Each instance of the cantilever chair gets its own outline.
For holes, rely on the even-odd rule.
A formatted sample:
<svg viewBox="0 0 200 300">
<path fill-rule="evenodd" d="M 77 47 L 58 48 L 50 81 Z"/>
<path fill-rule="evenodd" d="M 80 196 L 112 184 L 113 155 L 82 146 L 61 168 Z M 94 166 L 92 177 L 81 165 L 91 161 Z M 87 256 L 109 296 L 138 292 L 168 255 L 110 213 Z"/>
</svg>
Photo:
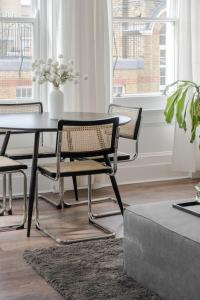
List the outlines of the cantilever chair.
<svg viewBox="0 0 200 300">
<path fill-rule="evenodd" d="M 0 114 L 5 113 L 13 113 L 11 114 L 20 113 L 42 113 L 43 111 L 43 106 L 41 102 L 22 102 L 20 103 L 0 103 Z M 15 160 L 19 160 L 32 159 L 33 153 L 33 147 L 21 147 L 19 148 L 11 149 L 7 149 L 5 155 L 6 156 L 10 158 Z M 39 151 L 38 158 L 48 158 L 55 157 L 56 155 L 56 149 L 54 148 L 48 147 L 43 145 L 43 133 L 41 136 L 41 144 L 39 148 Z M 19 134 L 26 133 L 28 132 L 20 131 L 6 132 L 3 130 L 1 130 L 0 133 L 6 134 L 6 142 L 4 146 L 2 147 L 7 147 L 8 143 L 9 143 L 10 135 L 15 134 Z M 76 178 L 74 176 L 73 181 L 76 201 L 78 198 Z M 12 174 L 9 174 L 8 179 L 10 188 L 12 185 Z M 42 195 L 39 196 L 44 200 L 53 204 L 51 200 L 46 197 Z M 59 204 L 55 204 L 55 205 L 58 209 L 61 208 L 60 202 Z M 12 214 L 12 207 L 9 213 Z"/>
<path fill-rule="evenodd" d="M 71 240 L 63 241 L 57 238 L 52 234 L 41 226 L 39 218 L 38 200 L 36 196 L 36 227 L 59 243 L 63 244 L 76 242 L 82 240 L 91 240 L 101 238 L 113 237 L 115 234 L 106 228 L 96 223 L 94 215 L 92 211 L 92 195 L 91 176 L 98 174 L 107 174 L 110 178 L 121 213 L 123 216 L 123 207 L 117 184 L 115 178 L 115 174 L 117 167 L 117 161 L 116 157 L 118 141 L 118 129 L 119 121 L 118 116 L 107 120 L 95 121 L 72 121 L 60 120 L 58 124 L 57 151 L 57 163 L 38 166 L 38 171 L 43 175 L 55 181 L 59 181 L 61 202 L 64 209 L 63 193 L 64 195 L 64 177 L 75 176 L 88 176 L 88 212 L 89 222 L 93 224 L 100 229 L 104 231 L 105 234 L 100 237 L 94 237 L 76 240 Z M 104 162 L 98 162 L 92 159 L 92 157 L 101 156 Z M 109 157 L 112 153 L 114 156 L 114 162 L 112 166 Z M 74 161 L 63 162 L 61 158 L 68 158 Z M 82 157 L 84 160 L 76 160 Z M 68 204 L 68 206 L 73 206 L 72 204 Z"/>
<path fill-rule="evenodd" d="M 122 138 L 127 139 L 133 141 L 133 149 L 132 153 L 124 153 L 118 152 L 117 156 L 118 162 L 122 162 L 133 161 L 138 157 L 138 143 L 140 127 L 141 123 L 142 113 L 142 108 L 134 107 L 127 107 L 114 104 L 110 104 L 108 111 L 109 113 L 117 115 L 123 115 L 127 116 L 131 118 L 130 122 L 124 125 L 120 126 L 119 136 Z"/>
<path fill-rule="evenodd" d="M 43 107 L 41 102 L 24 102 L 20 103 L 0 103 L 0 114 L 6 113 L 4 114 L 27 113 L 42 113 L 43 111 Z M 33 155 L 33 147 L 22 147 L 24 148 L 7 149 L 6 152 L 6 156 L 16 160 L 27 159 L 31 159 Z M 39 158 L 55 157 L 55 149 L 50 148 L 43 145 L 43 134 L 42 137 L 42 141 L 41 145 L 39 149 Z M 28 132 L 20 131 L 14 131 L 9 134 L 17 134 L 26 133 Z M 1 130 L 1 133 L 5 133 L 5 130 Z M 8 140 L 9 142 L 9 137 Z"/>
<path fill-rule="evenodd" d="M 9 182 L 9 197 L 8 204 L 7 206 L 6 189 L 6 181 L 7 175 L 9 176 L 12 174 L 17 173 L 21 173 L 24 177 L 24 207 L 23 218 L 21 223 L 4 226 L 0 226 L 0 231 L 3 231 L 15 229 L 23 229 L 27 218 L 27 180 L 26 175 L 23 170 L 28 169 L 26 165 L 11 159 L 4 156 L 0 156 L 0 172 L 3 176 L 3 183 L 2 188 L 3 200 L 2 205 L 0 211 L 0 216 L 10 215 L 12 213 L 10 213 L 12 209 L 12 186 L 10 186 L 11 182 Z"/>
<path fill-rule="evenodd" d="M 125 153 L 118 151 L 117 154 L 117 159 L 118 163 L 132 162 L 133 161 L 137 159 L 138 155 L 138 149 L 139 135 L 141 123 L 142 115 L 142 108 L 138 107 L 128 107 L 114 104 L 110 104 L 109 107 L 108 111 L 110 114 L 117 115 L 122 115 L 130 117 L 131 121 L 128 123 L 124 125 L 120 126 L 119 133 L 119 137 L 121 138 L 130 140 L 132 144 L 132 152 L 130 153 Z M 102 201 L 106 201 L 108 200 L 116 202 L 116 199 L 110 197 L 108 198 L 104 198 L 94 199 L 94 202 Z M 118 211 L 112 211 L 105 214 L 104 215 L 110 216 L 120 214 L 120 212 Z M 113 161 L 113 157 L 111 154 L 109 157 L 111 162 Z M 102 213 L 101 215 L 96 215 L 96 217 L 102 217 Z M 101 161 L 101 158 L 97 158 L 97 161 Z M 124 206 L 127 206 L 127 204 L 123 203 Z"/>
<path fill-rule="evenodd" d="M 140 128 L 141 124 L 142 114 L 142 108 L 138 107 L 130 107 L 122 106 L 114 104 L 110 104 L 109 107 L 108 111 L 110 114 L 117 115 L 124 115 L 130 117 L 131 121 L 128 123 L 124 125 L 120 126 L 119 133 L 119 138 L 127 139 L 131 141 L 132 145 L 132 152 L 130 153 L 125 153 L 118 151 L 117 154 L 117 159 L 118 163 L 129 162 L 134 161 L 138 156 L 138 145 Z M 93 203 L 95 203 L 107 201 L 116 202 L 116 199 L 115 199 L 111 197 L 103 197 L 105 198 L 101 198 L 93 199 Z M 95 214 L 95 217 L 110 216 L 117 215 L 121 213 L 118 211 L 111 211 L 101 214 Z M 96 156 L 94 159 L 99 162 L 102 162 L 104 158 Z M 109 157 L 110 161 L 113 162 L 113 154 L 110 154 Z M 125 203 L 124 206 L 128 206 Z M 82 203 L 86 201 L 81 201 Z"/>
<path fill-rule="evenodd" d="M 39 113 L 43 111 L 42 103 L 40 102 L 22 102 L 20 103 L 0 103 L 0 114 L 4 114 L 27 113 Z M 28 132 L 20 131 L 10 131 L 6 132 L 5 130 L 1 130 L 0 133 L 2 134 L 6 134 L 5 140 L 4 141 L 3 148 L 6 147 L 6 151 L 5 156 L 6 156 L 12 159 L 17 160 L 31 159 L 33 155 L 33 147 L 27 147 L 11 149 L 7 149 L 7 148 L 11 134 L 24 134 Z M 55 149 L 50 148 L 43 145 L 43 134 L 42 136 L 42 141 L 41 145 L 39 149 L 39 153 L 38 157 L 41 158 L 55 157 Z M 8 173 L 8 184 L 10 190 L 12 186 L 12 173 Z M 10 206 L 10 210 L 7 212 L 12 215 L 12 206 Z M 11 190 L 10 193 L 12 193 Z M 9 202 L 12 203 L 12 201 Z"/>
</svg>

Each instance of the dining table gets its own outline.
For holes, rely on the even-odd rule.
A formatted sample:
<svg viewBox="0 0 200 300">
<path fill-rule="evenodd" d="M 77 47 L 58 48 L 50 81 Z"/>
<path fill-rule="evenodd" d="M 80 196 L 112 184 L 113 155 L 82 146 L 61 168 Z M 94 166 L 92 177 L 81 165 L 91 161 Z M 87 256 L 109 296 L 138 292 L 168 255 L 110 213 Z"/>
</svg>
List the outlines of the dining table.
<svg viewBox="0 0 200 300">
<path fill-rule="evenodd" d="M 34 133 L 34 140 L 32 161 L 29 192 L 28 212 L 27 233 L 27 237 L 30 237 L 32 218 L 35 196 L 36 178 L 38 162 L 38 155 L 40 140 L 40 134 L 43 132 L 57 132 L 58 128 L 58 120 L 54 119 L 50 119 L 49 112 L 36 112 L 32 113 L 26 113 L 4 114 L 0 114 L 0 129 L 2 129 L 6 132 L 0 153 L 1 157 L 5 155 L 11 131 L 31 132 Z M 59 119 L 68 120 L 79 120 L 83 121 L 100 120 L 104 120 L 109 119 L 115 117 L 119 117 L 119 125 L 124 125 L 130 122 L 131 119 L 127 116 L 119 115 L 115 115 L 107 113 L 98 113 L 76 112 L 66 112 L 61 115 Z"/>
</svg>

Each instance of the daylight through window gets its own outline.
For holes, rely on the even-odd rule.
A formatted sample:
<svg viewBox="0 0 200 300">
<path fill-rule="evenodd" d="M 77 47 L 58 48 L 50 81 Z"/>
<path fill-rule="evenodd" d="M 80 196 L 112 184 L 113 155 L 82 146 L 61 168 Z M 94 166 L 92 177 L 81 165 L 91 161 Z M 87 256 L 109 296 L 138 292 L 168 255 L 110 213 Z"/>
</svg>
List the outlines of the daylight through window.
<svg viewBox="0 0 200 300">
<path fill-rule="evenodd" d="M 34 28 L 33 7 L 32 8 L 33 1 L 29 0 L 0 0 L 0 99 L 5 99 L 28 98 L 28 99 L 32 98 L 32 90 L 31 69 L 33 50 L 33 32 Z"/>
<path fill-rule="evenodd" d="M 174 80 L 174 72 L 173 68 L 174 64 L 174 43 L 175 21 L 168 18 L 168 4 L 167 0 L 112 0 L 113 14 L 113 97 L 125 96 L 133 94 L 160 93 L 165 88 L 166 84 Z"/>
</svg>

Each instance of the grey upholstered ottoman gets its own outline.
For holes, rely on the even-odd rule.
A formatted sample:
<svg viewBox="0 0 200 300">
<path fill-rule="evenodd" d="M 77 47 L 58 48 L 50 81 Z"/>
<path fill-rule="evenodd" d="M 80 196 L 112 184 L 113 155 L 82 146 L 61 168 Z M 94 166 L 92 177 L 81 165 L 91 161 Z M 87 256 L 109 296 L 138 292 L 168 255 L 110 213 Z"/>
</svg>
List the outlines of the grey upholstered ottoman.
<svg viewBox="0 0 200 300">
<path fill-rule="evenodd" d="M 125 268 L 126 273 L 137 281 L 148 287 L 159 294 L 163 299 L 178 300 L 200 300 L 200 218 L 191 215 L 173 208 L 171 202 L 163 203 L 156 203 L 130 206 L 126 209 L 124 219 L 124 246 Z"/>
</svg>

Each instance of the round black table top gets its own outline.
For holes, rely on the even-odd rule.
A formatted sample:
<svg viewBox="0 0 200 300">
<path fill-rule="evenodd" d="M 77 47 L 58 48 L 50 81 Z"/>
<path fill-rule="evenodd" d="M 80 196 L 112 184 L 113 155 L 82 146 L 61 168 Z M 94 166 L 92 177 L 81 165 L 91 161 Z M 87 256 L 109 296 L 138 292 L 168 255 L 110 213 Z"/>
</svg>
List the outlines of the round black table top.
<svg viewBox="0 0 200 300">
<path fill-rule="evenodd" d="M 12 130 L 35 131 L 57 131 L 58 124 L 58 120 L 54 120 L 49 118 L 49 113 L 45 112 L 41 113 L 27 113 L 5 114 L 0 114 L 0 128 L 3 129 Z M 119 125 L 123 125 L 131 121 L 130 117 L 125 116 L 108 114 L 104 113 L 96 113 L 74 112 L 67 112 L 62 115 L 61 119 L 70 120 L 80 120 L 84 121 L 99 120 L 103 120 L 108 119 L 114 117 L 119 117 Z"/>
</svg>

